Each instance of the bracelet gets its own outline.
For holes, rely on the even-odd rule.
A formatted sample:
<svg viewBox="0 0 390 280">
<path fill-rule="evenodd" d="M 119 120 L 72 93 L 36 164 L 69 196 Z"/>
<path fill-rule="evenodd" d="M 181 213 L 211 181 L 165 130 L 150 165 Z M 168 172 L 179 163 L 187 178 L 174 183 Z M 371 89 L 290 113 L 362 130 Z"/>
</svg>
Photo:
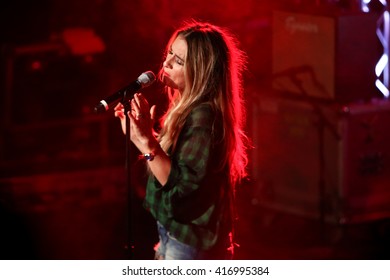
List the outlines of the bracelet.
<svg viewBox="0 0 390 280">
<path fill-rule="evenodd" d="M 154 159 L 155 155 L 154 153 L 146 153 L 142 155 L 143 158 L 148 161 L 152 161 Z"/>
</svg>

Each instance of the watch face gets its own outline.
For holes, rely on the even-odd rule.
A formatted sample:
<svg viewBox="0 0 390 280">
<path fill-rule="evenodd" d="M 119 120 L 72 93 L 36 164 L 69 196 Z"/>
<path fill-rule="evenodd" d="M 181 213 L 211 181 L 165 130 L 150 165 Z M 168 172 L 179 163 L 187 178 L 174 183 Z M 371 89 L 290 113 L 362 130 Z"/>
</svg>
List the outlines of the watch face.
<svg viewBox="0 0 390 280">
<path fill-rule="evenodd" d="M 154 159 L 154 155 L 151 153 L 146 153 L 145 155 L 144 153 L 144 158 L 148 161 L 152 161 Z"/>
</svg>

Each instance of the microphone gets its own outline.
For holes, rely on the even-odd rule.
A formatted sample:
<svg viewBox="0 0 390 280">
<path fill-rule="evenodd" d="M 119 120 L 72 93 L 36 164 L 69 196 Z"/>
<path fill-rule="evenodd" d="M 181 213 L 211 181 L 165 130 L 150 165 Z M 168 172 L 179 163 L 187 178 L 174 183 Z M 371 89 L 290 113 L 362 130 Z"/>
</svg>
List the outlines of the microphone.
<svg viewBox="0 0 390 280">
<path fill-rule="evenodd" d="M 119 101 L 123 101 L 128 100 L 139 90 L 146 87 L 150 86 L 156 79 L 155 74 L 151 71 L 146 71 L 139 76 L 137 80 L 130 83 L 130 84 L 119 90 L 110 96 L 100 101 L 98 105 L 94 109 L 94 113 L 102 113 L 108 111 L 112 106 L 117 104 Z"/>
</svg>

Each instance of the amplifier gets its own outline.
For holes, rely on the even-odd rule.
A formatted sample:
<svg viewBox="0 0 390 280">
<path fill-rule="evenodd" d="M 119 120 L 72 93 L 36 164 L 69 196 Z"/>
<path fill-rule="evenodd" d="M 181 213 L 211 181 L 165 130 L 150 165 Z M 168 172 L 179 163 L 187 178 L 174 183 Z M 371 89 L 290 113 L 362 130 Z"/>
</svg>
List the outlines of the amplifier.
<svg viewBox="0 0 390 280">
<path fill-rule="evenodd" d="M 380 93 L 375 86 L 376 77 L 375 72 L 375 67 L 382 54 L 380 44 L 376 34 L 378 15 L 374 13 L 324 14 L 320 15 L 275 11 L 273 15 L 272 48 L 272 85 L 273 89 L 297 96 L 306 96 L 345 103 L 380 97 Z"/>
<path fill-rule="evenodd" d="M 323 217 L 327 222 L 344 223 L 351 223 L 390 217 L 390 132 L 388 128 L 390 123 L 390 102 L 384 100 L 365 104 L 327 105 L 283 98 L 263 99 L 253 102 L 252 135 L 255 148 L 252 152 L 252 163 L 251 172 L 255 186 L 254 199 L 262 205 L 278 210 L 314 218 Z"/>
</svg>

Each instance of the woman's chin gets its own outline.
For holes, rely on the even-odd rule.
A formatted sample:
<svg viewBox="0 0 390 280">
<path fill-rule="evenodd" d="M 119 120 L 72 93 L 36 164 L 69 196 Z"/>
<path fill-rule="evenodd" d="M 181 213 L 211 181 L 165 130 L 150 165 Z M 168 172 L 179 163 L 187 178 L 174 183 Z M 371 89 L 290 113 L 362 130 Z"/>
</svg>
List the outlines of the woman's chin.
<svg viewBox="0 0 390 280">
<path fill-rule="evenodd" d="M 177 86 L 168 76 L 164 75 L 163 76 L 162 81 L 166 86 L 176 89 L 178 88 Z"/>
</svg>

